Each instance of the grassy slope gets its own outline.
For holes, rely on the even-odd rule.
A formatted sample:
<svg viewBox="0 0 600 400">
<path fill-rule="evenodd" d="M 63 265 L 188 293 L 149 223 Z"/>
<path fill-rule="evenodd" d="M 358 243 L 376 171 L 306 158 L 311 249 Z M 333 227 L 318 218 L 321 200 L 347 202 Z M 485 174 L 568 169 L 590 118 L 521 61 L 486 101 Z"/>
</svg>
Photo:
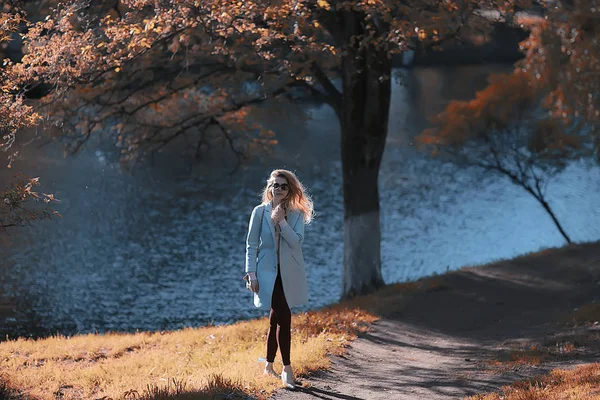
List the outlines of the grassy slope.
<svg viewBox="0 0 600 400">
<path fill-rule="evenodd" d="M 264 356 L 264 345 L 268 321 L 264 318 L 226 326 L 193 328 L 170 332 L 126 334 L 84 335 L 69 337 L 58 336 L 39 340 L 19 339 L 0 343 L 0 399 L 118 399 L 135 398 L 158 399 L 199 399 L 222 398 L 224 394 L 265 398 L 280 386 L 276 379 L 262 376 L 258 358 Z M 349 341 L 380 317 L 400 310 L 413 293 L 434 289 L 444 281 L 437 276 L 415 282 L 390 285 L 376 293 L 316 311 L 293 315 L 292 361 L 296 374 L 302 376 L 329 367 L 328 354 L 343 354 Z M 505 389 L 503 394 L 489 394 L 472 397 L 479 400 L 506 399 L 600 399 L 600 394 L 594 388 L 600 387 L 600 364 L 592 364 L 573 371 L 557 371 L 533 381 L 519 382 Z M 600 308 L 591 305 L 583 322 L 600 319 Z"/>
</svg>

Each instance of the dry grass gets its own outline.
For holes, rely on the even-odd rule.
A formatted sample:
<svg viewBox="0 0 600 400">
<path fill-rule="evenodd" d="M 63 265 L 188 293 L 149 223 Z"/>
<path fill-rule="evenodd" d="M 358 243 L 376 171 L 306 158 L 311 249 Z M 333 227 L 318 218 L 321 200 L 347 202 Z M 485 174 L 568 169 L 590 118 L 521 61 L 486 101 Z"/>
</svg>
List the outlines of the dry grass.
<svg viewBox="0 0 600 400">
<path fill-rule="evenodd" d="M 522 349 L 512 350 L 499 356 L 497 360 L 491 360 L 487 362 L 490 366 L 496 367 L 494 369 L 510 369 L 516 366 L 525 365 L 538 365 L 551 357 L 551 353 L 546 349 L 533 345 L 526 349 Z"/>
<path fill-rule="evenodd" d="M 572 314 L 569 322 L 574 323 L 578 325 L 598 325 L 600 322 L 600 303 L 589 303 L 580 307 Z"/>
<path fill-rule="evenodd" d="M 553 370 L 549 374 L 529 380 L 523 381 L 519 381 L 510 386 L 503 387 L 502 393 L 495 393 L 473 396 L 468 398 L 468 400 L 600 400 L 600 364 L 596 363 L 579 367 L 572 370 Z"/>
<path fill-rule="evenodd" d="M 268 321 L 264 318 L 228 326 L 206 327 L 162 333 L 83 335 L 68 338 L 60 336 L 38 340 L 19 339 L 0 343 L 0 375 L 9 389 L 18 389 L 25 393 L 22 399 L 40 399 L 111 398 L 186 399 L 194 392 L 196 398 L 211 398 L 219 394 L 244 394 L 264 398 L 279 386 L 278 380 L 262 377 L 258 358 L 263 355 Z M 292 361 L 296 371 L 300 375 L 330 366 L 327 354 L 341 352 L 348 340 L 352 340 L 358 332 L 364 329 L 377 318 L 361 309 L 335 308 L 293 316 L 293 344 Z"/>
<path fill-rule="evenodd" d="M 263 376 L 258 358 L 263 357 L 268 321 L 264 318 L 226 326 L 191 328 L 169 332 L 143 332 L 135 334 L 93 334 L 70 337 L 58 336 L 40 340 L 18 339 L 0 343 L 0 399 L 38 400 L 53 399 L 129 399 L 166 400 L 240 398 L 251 396 L 261 399 L 269 397 L 281 385 L 277 379 Z M 304 376 L 315 371 L 329 368 L 330 361 L 327 355 L 343 353 L 352 339 L 381 316 L 389 316 L 399 311 L 414 293 L 448 289 L 446 277 L 442 275 L 407 283 L 388 285 L 373 295 L 359 297 L 321 310 L 293 315 L 292 363 L 298 376 Z M 558 371 L 537 380 L 504 388 L 506 399 L 600 399 L 598 392 L 590 389 L 599 383 L 599 363 L 576 372 Z M 536 364 L 545 360 L 546 353 L 538 349 L 516 349 L 497 363 L 520 364 Z M 597 321 L 598 309 L 595 304 L 589 307 L 581 307 L 573 318 L 585 324 Z M 492 394 L 471 398 L 481 400 L 500 399 L 499 395 Z M 532 397 L 539 391 L 545 391 L 544 396 Z M 282 366 L 277 362 L 276 370 Z"/>
<path fill-rule="evenodd" d="M 587 332 L 580 332 L 575 334 L 571 334 L 549 337 L 543 340 L 528 344 L 509 345 L 507 349 L 497 355 L 495 359 L 488 360 L 481 363 L 488 373 L 494 373 L 508 371 L 520 366 L 536 366 L 549 361 L 554 361 L 558 359 L 562 359 L 566 356 L 576 357 L 578 353 L 585 352 L 586 347 L 596 342 L 599 336 L 598 334 Z"/>
<path fill-rule="evenodd" d="M 183 399 L 242 398 L 248 396 L 266 398 L 281 386 L 279 381 L 262 375 L 262 366 L 257 359 L 263 357 L 268 323 L 266 318 L 224 326 L 190 328 L 169 332 L 144 332 L 133 334 L 92 334 L 70 337 L 58 336 L 36 340 L 22 338 L 0 343 L 0 399 L 131 399 Z M 439 284 L 420 281 L 405 284 L 389 285 L 373 295 L 364 296 L 321 310 L 292 315 L 292 362 L 296 375 L 301 376 L 330 367 L 329 354 L 342 354 L 358 333 L 367 329 L 378 317 L 401 307 L 414 291 L 434 289 Z"/>
</svg>

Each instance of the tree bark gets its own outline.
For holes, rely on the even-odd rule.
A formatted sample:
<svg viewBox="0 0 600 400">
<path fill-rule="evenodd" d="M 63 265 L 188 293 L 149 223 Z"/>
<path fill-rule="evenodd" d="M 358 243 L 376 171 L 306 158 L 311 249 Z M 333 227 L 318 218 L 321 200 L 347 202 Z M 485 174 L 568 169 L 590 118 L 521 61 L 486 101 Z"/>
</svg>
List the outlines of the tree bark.
<svg viewBox="0 0 600 400">
<path fill-rule="evenodd" d="M 380 244 L 381 239 L 379 195 L 378 190 L 378 175 L 387 135 L 391 92 L 391 63 L 386 53 L 367 46 L 359 51 L 349 51 L 342 57 L 342 76 L 343 94 L 341 112 L 341 153 L 343 177 L 344 217 L 344 257 L 342 287 L 342 299 L 372 292 L 382 286 Z"/>
<path fill-rule="evenodd" d="M 551 217 L 556 226 L 560 232 L 567 242 L 569 244 L 573 243 L 572 242 L 570 238 L 565 231 L 554 214 L 549 205 L 544 199 L 537 196 L 535 196 L 536 198 Z"/>
<path fill-rule="evenodd" d="M 542 206 L 552 219 L 555 225 L 558 229 L 561 234 L 570 245 L 572 242 L 570 238 L 565 231 L 552 210 L 549 204 L 546 202 L 545 197 L 539 189 L 538 189 L 537 193 L 532 187 L 528 185 L 522 180 L 502 169 L 498 170 L 510 177 L 513 182 L 521 186 L 535 198 Z"/>
</svg>

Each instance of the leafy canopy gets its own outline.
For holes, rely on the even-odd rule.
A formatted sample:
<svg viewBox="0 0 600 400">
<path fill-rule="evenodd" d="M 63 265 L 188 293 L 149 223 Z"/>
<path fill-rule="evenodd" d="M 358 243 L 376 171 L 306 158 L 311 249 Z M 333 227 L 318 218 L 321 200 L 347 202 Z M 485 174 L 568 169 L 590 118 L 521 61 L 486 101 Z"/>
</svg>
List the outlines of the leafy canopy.
<svg viewBox="0 0 600 400">
<path fill-rule="evenodd" d="M 246 125 L 249 105 L 288 93 L 295 89 L 329 102 L 340 113 L 340 94 L 330 81 L 345 60 L 359 60 L 365 68 L 366 53 L 373 52 L 382 57 L 388 57 L 413 47 L 419 42 L 425 45 L 434 45 L 445 40 L 465 38 L 489 30 L 494 19 L 505 19 L 515 8 L 529 5 L 528 1 L 418 0 L 397 1 L 393 0 L 335 1 L 317 0 L 273 1 L 125 0 L 110 8 L 106 2 L 72 0 L 59 3 L 53 12 L 30 26 L 24 37 L 26 52 L 21 62 L 9 63 L 7 70 L 15 94 L 21 88 L 44 84 L 49 91 L 43 100 L 45 116 L 58 125 L 73 138 L 70 149 L 75 151 L 95 132 L 108 132 L 125 157 L 133 158 L 145 151 L 157 151 L 181 135 L 190 135 L 195 142 L 196 156 L 220 136 L 240 158 L 253 148 L 260 148 L 273 143 L 273 133 L 254 125 Z"/>
</svg>

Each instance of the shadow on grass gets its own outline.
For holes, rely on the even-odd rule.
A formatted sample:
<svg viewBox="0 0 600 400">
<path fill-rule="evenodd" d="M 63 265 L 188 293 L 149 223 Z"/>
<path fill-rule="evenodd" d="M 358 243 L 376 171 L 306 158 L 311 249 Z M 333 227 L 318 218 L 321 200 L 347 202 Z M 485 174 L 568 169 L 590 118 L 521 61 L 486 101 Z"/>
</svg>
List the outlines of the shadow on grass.
<svg viewBox="0 0 600 400">
<path fill-rule="evenodd" d="M 8 387 L 6 383 L 2 381 L 0 381 L 0 400 L 9 400 L 18 399 L 17 395 L 18 396 L 19 396 L 18 391 L 9 387 Z"/>
<path fill-rule="evenodd" d="M 172 379 L 165 385 L 155 385 L 149 386 L 141 392 L 134 390 L 126 391 L 118 398 L 95 396 L 94 398 L 100 400 L 128 400 L 132 399 L 139 400 L 211 400 L 234 399 L 254 399 L 242 390 L 239 383 L 225 379 L 220 375 L 214 375 L 210 377 L 207 388 L 199 390 L 193 390 L 187 389 L 185 382 L 181 380 Z M 28 394 L 26 395 L 16 388 L 12 388 L 4 382 L 0 381 L 0 400 L 40 400 Z M 55 398 L 60 399 L 75 394 L 67 392 L 76 391 L 72 386 L 68 385 L 54 393 Z M 79 395 L 73 398 L 81 398 Z"/>
<path fill-rule="evenodd" d="M 188 390 L 183 380 L 171 379 L 166 385 L 162 386 L 155 385 L 149 386 L 141 394 L 136 391 L 131 391 L 123 395 L 123 399 L 154 400 L 200 400 L 235 399 L 247 399 L 252 398 L 241 389 L 241 383 L 224 378 L 222 375 L 218 374 L 209 377 L 207 386 L 203 389 L 199 390 Z"/>
</svg>

